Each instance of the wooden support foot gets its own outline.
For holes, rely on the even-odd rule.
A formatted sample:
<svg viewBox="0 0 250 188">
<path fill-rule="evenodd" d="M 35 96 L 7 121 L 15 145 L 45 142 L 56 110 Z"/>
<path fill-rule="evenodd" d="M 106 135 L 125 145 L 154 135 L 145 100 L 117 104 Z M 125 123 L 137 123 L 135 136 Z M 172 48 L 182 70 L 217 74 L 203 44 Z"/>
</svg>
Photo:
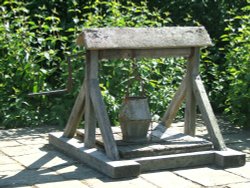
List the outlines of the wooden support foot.
<svg viewBox="0 0 250 188">
<path fill-rule="evenodd" d="M 246 154 L 238 151 L 227 148 L 227 150 L 225 151 L 216 151 L 215 154 L 215 161 L 216 165 L 217 165 L 223 168 L 236 167 L 244 166 L 246 161 Z"/>
</svg>

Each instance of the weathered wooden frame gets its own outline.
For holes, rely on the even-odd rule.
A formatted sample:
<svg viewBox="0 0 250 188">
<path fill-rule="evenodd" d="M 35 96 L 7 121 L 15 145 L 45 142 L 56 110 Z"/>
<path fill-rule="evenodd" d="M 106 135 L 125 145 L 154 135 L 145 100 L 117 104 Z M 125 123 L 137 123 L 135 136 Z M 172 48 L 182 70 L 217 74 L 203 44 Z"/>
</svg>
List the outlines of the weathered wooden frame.
<svg viewBox="0 0 250 188">
<path fill-rule="evenodd" d="M 161 123 L 169 127 L 173 121 L 180 106 L 184 100 L 186 101 L 185 116 L 185 134 L 195 136 L 196 105 L 198 105 L 208 130 L 210 138 L 216 151 L 228 151 L 222 137 L 220 130 L 201 79 L 199 75 L 199 53 L 201 47 L 211 45 L 210 38 L 203 27 L 169 27 L 165 28 L 137 28 L 139 29 L 131 28 L 112 28 L 90 29 L 84 30 L 77 40 L 78 44 L 85 46 L 86 50 L 85 78 L 69 118 L 65 129 L 63 135 L 51 134 L 50 139 L 52 144 L 64 150 L 63 144 L 67 145 L 68 149 L 72 152 L 72 148 L 76 147 L 77 152 L 73 154 L 76 157 L 82 156 L 84 161 L 101 171 L 103 171 L 112 177 L 137 176 L 140 172 L 140 164 L 130 161 L 119 163 L 120 158 L 114 137 L 112 131 L 105 104 L 103 100 L 99 86 L 98 73 L 98 61 L 102 59 L 143 58 L 141 57 L 156 58 L 171 56 L 184 57 L 188 58 L 186 74 L 164 115 Z M 74 142 L 74 134 L 84 114 L 85 128 L 84 146 L 80 149 L 78 144 L 69 144 L 70 140 Z M 99 125 L 103 139 L 106 157 L 95 149 L 95 132 L 97 123 Z M 205 164 L 204 158 L 211 162 L 215 153 L 211 151 L 200 155 L 203 161 L 198 164 Z M 155 158 L 141 159 L 142 163 L 149 160 L 160 162 L 161 161 L 169 162 L 168 158 L 173 156 L 161 156 L 159 161 Z M 127 40 L 139 33 L 143 33 L 131 43 Z M 148 40 L 147 37 L 155 33 L 155 40 Z M 113 167 L 110 161 L 117 161 Z M 120 169 L 117 171 L 108 172 L 111 169 Z M 197 154 L 187 154 L 191 158 Z M 184 155 L 174 156 L 178 157 L 185 159 Z M 93 150 L 95 154 L 87 153 Z M 130 172 L 123 172 L 125 168 Z M 242 153 L 240 159 L 242 164 Z M 148 170 L 149 167 L 142 167 Z M 234 156 L 239 157 L 238 153 Z M 101 164 L 95 164 L 96 162 Z"/>
</svg>

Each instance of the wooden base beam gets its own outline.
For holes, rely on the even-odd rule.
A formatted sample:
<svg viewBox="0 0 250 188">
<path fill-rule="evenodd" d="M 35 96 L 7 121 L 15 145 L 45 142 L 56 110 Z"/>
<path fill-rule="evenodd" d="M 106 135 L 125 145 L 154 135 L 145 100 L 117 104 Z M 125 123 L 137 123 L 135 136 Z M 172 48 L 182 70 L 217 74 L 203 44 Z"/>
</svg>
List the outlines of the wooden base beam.
<svg viewBox="0 0 250 188">
<path fill-rule="evenodd" d="M 204 165 L 213 164 L 217 165 L 221 167 L 243 166 L 245 163 L 245 155 L 246 154 L 229 149 L 226 151 L 217 151 L 213 150 L 209 151 L 190 152 L 179 154 L 163 155 L 150 157 L 146 157 L 136 158 L 128 160 L 119 160 L 115 161 L 111 160 L 101 151 L 95 148 L 89 149 L 84 147 L 84 143 L 79 143 L 79 140 L 73 138 L 69 139 L 62 136 L 62 132 L 58 132 L 49 134 L 49 142 L 58 149 L 64 152 L 68 155 L 82 162 L 87 164 L 93 168 L 113 178 L 134 177 L 138 176 L 141 172 L 145 172 L 154 170 L 173 169 L 173 168 L 190 167 Z"/>
<path fill-rule="evenodd" d="M 63 137 L 61 132 L 57 132 L 59 133 L 51 133 L 49 136 L 49 142 L 58 149 L 64 152 L 68 155 L 82 162 L 87 164 L 93 168 L 113 178 L 134 177 L 138 176 L 140 173 L 140 164 L 134 161 L 127 160 L 117 161 L 110 160 L 103 152 L 99 151 L 95 148 L 91 148 L 91 149 L 85 147 L 83 143 L 79 143 L 79 140 L 72 138 L 71 139 Z"/>
</svg>

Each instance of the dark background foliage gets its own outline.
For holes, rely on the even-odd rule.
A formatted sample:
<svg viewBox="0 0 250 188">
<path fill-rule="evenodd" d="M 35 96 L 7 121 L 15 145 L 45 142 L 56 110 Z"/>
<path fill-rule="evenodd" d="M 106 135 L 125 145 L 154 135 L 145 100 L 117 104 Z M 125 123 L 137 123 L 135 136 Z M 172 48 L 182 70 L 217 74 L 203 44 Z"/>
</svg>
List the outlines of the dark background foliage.
<svg viewBox="0 0 250 188">
<path fill-rule="evenodd" d="M 249 88 L 250 78 L 249 61 L 250 41 L 249 0 L 237 0 L 233 1 L 223 0 L 157 0 L 153 1 L 139 0 L 132 1 L 128 0 L 71 0 L 67 1 L 59 0 L 32 0 L 28 1 L 22 0 L 2 0 L 0 4 L 0 102 L 0 126 L 5 128 L 51 124 L 65 125 L 84 75 L 84 64 L 85 60 L 83 56 L 72 58 L 74 84 L 71 93 L 55 96 L 45 96 L 27 97 L 29 92 L 48 91 L 66 87 L 67 74 L 67 56 L 85 51 L 75 45 L 75 40 L 82 28 L 93 27 L 151 27 L 174 26 L 193 26 L 202 25 L 206 27 L 215 46 L 202 50 L 201 71 L 212 104 L 216 113 L 226 113 L 235 124 L 245 127 L 250 127 L 250 93 Z M 144 59 L 135 62 L 140 66 L 139 71 L 145 82 L 146 93 L 149 97 L 152 114 L 156 119 L 161 116 L 179 84 L 184 73 L 185 59 L 164 58 L 152 60 Z M 127 80 L 132 74 L 132 62 L 128 60 L 118 61 L 105 61 L 100 64 L 100 77 L 102 93 L 108 106 L 108 111 L 113 123 L 117 124 L 117 114 L 122 100 L 126 91 Z M 132 94 L 138 92 L 138 85 L 134 84 L 131 89 Z M 179 117 L 184 113 L 181 109 Z"/>
</svg>

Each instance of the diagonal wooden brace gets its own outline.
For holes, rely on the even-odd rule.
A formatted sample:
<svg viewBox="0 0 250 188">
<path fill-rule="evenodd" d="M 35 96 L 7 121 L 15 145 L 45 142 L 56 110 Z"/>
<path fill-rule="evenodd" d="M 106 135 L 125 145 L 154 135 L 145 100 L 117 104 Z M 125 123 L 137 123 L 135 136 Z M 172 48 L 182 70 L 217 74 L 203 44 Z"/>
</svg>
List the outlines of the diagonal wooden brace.
<svg viewBox="0 0 250 188">
<path fill-rule="evenodd" d="M 185 98 L 186 94 L 187 85 L 186 82 L 187 76 L 185 76 L 182 81 L 179 87 L 170 103 L 161 121 L 162 121 L 162 125 L 163 123 L 166 127 L 170 127 L 171 124 L 176 116 L 176 114 Z"/>
<path fill-rule="evenodd" d="M 204 120 L 210 136 L 211 140 L 213 142 L 215 150 L 226 150 L 226 146 L 223 139 L 220 129 L 210 103 L 204 86 L 201 79 L 199 75 L 193 79 L 193 90 L 197 103 L 202 114 L 203 120 Z"/>
<path fill-rule="evenodd" d="M 99 87 L 99 83 L 98 80 L 94 79 L 91 79 L 90 82 L 90 97 L 93 104 L 93 106 L 97 121 L 100 128 L 103 139 L 106 154 L 109 158 L 113 160 L 117 160 L 119 159 L 119 155 L 116 143 L 114 137 L 112 133 L 111 126 L 106 109 L 105 103 L 104 102 L 102 98 L 101 92 Z"/>
<path fill-rule="evenodd" d="M 72 110 L 69 118 L 65 129 L 64 132 L 63 136 L 69 138 L 73 138 L 76 131 L 77 127 L 79 124 L 82 118 L 84 113 L 85 103 L 85 83 L 83 83 L 82 87 L 81 85 L 80 93 L 78 95 L 73 108 Z"/>
</svg>

